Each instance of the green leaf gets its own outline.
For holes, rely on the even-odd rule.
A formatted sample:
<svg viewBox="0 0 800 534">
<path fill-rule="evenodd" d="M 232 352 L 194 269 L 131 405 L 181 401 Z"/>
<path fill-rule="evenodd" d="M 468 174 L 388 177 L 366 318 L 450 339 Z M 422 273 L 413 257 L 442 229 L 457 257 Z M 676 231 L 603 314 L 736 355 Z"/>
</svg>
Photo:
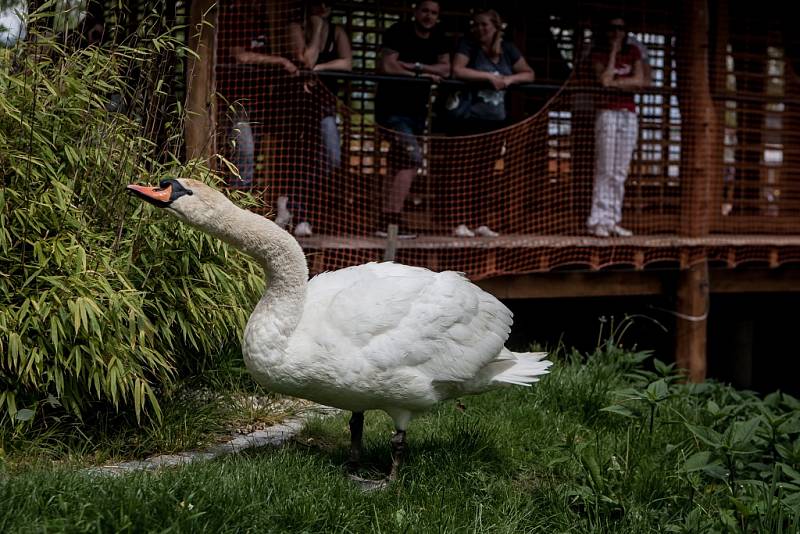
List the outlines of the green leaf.
<svg viewBox="0 0 800 534">
<path fill-rule="evenodd" d="M 580 459 L 589 476 L 593 487 L 599 491 L 604 487 L 604 480 L 602 476 L 600 466 L 595 452 L 589 448 L 585 448 L 581 453 Z"/>
<path fill-rule="evenodd" d="M 654 401 L 660 401 L 668 397 L 669 393 L 669 389 L 668 385 L 664 379 L 660 379 L 648 385 L 646 391 L 648 398 Z"/>
<path fill-rule="evenodd" d="M 625 407 L 621 405 L 612 405 L 600 409 L 600 411 L 608 412 L 623 416 L 623 417 L 634 418 L 636 417 L 632 411 Z"/>
<path fill-rule="evenodd" d="M 696 453 L 695 453 L 686 460 L 683 467 L 683 471 L 688 473 L 706 469 L 711 463 L 710 461 L 712 453 L 708 451 L 701 451 Z"/>
<path fill-rule="evenodd" d="M 800 472 L 799 472 L 790 466 L 783 463 L 779 463 L 780 467 L 784 474 L 785 474 L 795 482 L 800 482 Z"/>
<path fill-rule="evenodd" d="M 737 522 L 734 516 L 732 511 L 728 510 L 720 510 L 719 517 L 720 521 L 725 527 L 731 531 L 736 531 L 738 526 Z"/>
<path fill-rule="evenodd" d="M 749 444 L 752 440 L 761 422 L 761 416 L 757 416 L 755 417 L 743 422 L 734 422 L 733 425 L 731 439 L 731 445 L 734 447 L 739 447 L 745 444 Z"/>
<path fill-rule="evenodd" d="M 779 434 L 787 435 L 791 434 L 800 433 L 800 415 L 793 414 L 791 418 L 784 422 L 779 426 L 777 430 Z"/>
<path fill-rule="evenodd" d="M 695 437 L 710 446 L 716 448 L 722 446 L 722 436 L 717 432 L 710 428 L 686 423 L 686 426 Z"/>
<path fill-rule="evenodd" d="M 712 463 L 702 468 L 702 472 L 713 478 L 724 481 L 728 481 L 727 480 L 729 476 L 729 471 L 719 463 Z"/>
<path fill-rule="evenodd" d="M 656 358 L 652 361 L 657 372 L 663 376 L 667 376 L 672 374 L 675 363 L 668 365 Z"/>
<path fill-rule="evenodd" d="M 34 411 L 26 408 L 18 410 L 14 416 L 17 421 L 23 422 L 31 420 L 34 417 L 35 413 Z"/>
</svg>

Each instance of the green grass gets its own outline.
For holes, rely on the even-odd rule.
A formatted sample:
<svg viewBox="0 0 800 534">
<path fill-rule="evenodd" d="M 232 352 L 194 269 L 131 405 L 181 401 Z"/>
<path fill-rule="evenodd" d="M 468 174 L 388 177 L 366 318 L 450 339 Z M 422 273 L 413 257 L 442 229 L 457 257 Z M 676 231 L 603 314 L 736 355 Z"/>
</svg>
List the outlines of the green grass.
<svg viewBox="0 0 800 534">
<path fill-rule="evenodd" d="M 763 399 L 713 382 L 699 386 L 680 385 L 668 367 L 656 362 L 655 370 L 642 369 L 643 356 L 607 346 L 584 362 L 576 355 L 559 359 L 554 372 L 533 388 L 511 388 L 461 400 L 466 407 L 462 412 L 453 402 L 412 423 L 409 432 L 410 456 L 399 481 L 385 491 L 365 495 L 341 475 L 348 445 L 347 416 L 316 420 L 297 438 L 282 448 L 267 447 L 205 463 L 115 478 L 99 478 L 76 468 L 39 465 L 0 471 L 0 532 L 566 532 L 797 532 L 800 525 L 800 411 L 794 398 L 776 393 Z M 380 475 L 389 468 L 390 419 L 380 413 L 368 413 L 365 434 L 365 474 Z"/>
<path fill-rule="evenodd" d="M 21 426 L 17 429 L 0 428 L 0 463 L 12 472 L 22 471 L 31 465 L 46 463 L 64 464 L 79 467 L 122 462 L 158 454 L 166 454 L 198 449 L 230 438 L 234 431 L 267 427 L 305 408 L 295 400 L 271 394 L 255 383 L 245 369 L 240 353 L 237 349 L 218 355 L 216 368 L 207 370 L 201 375 L 183 379 L 175 384 L 168 393 L 162 391 L 162 418 L 138 421 L 131 411 L 112 412 L 106 409 L 87 415 L 82 421 L 69 414 L 62 414 L 36 426 Z"/>
</svg>

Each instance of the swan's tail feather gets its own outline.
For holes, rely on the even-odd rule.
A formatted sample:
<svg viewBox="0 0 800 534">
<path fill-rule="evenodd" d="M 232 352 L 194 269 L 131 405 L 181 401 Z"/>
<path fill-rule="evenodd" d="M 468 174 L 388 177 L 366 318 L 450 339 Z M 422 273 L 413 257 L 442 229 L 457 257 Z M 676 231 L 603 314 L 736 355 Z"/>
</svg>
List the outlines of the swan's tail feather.
<svg viewBox="0 0 800 534">
<path fill-rule="evenodd" d="M 538 381 L 540 376 L 548 373 L 552 362 L 544 359 L 548 354 L 544 352 L 514 353 L 505 349 L 498 358 L 486 366 L 485 370 L 491 373 L 491 383 L 498 385 L 505 384 L 528 386 Z"/>
<path fill-rule="evenodd" d="M 499 387 L 512 385 L 529 386 L 538 381 L 542 375 L 549 373 L 549 368 L 553 362 L 544 359 L 548 354 L 543 352 L 516 353 L 503 348 L 496 358 L 484 366 L 471 381 L 438 381 L 434 383 L 440 393 L 442 399 L 454 397 L 465 394 L 475 394 Z"/>
</svg>

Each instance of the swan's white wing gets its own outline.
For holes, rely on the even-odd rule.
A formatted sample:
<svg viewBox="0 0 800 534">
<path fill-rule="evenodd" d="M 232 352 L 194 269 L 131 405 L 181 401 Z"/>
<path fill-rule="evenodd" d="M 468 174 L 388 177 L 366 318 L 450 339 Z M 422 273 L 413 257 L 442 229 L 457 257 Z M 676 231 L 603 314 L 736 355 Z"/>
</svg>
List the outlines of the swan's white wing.
<svg viewBox="0 0 800 534">
<path fill-rule="evenodd" d="M 452 272 L 434 273 L 429 270 L 388 263 L 358 266 L 317 276 L 309 283 L 306 305 L 300 328 L 304 337 L 313 342 L 308 348 L 322 354 L 338 355 L 349 354 L 348 367 L 379 371 L 406 368 L 423 374 L 433 381 L 466 381 L 472 379 L 484 365 L 495 358 L 502 349 L 510 331 L 511 313 L 502 303 L 458 274 Z"/>
</svg>

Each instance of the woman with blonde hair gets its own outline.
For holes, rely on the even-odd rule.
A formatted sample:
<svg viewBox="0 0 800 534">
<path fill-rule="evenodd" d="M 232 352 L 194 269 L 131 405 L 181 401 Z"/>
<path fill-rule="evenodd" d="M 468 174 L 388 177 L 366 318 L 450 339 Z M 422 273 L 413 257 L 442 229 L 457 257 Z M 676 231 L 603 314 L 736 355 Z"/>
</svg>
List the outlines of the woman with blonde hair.
<svg viewBox="0 0 800 534">
<path fill-rule="evenodd" d="M 499 14 L 494 10 L 489 9 L 475 13 L 473 20 L 473 36 L 462 39 L 453 59 L 452 73 L 454 78 L 479 84 L 472 93 L 469 105 L 463 118 L 474 122 L 470 130 L 487 131 L 500 127 L 506 119 L 505 100 L 505 89 L 514 84 L 532 82 L 535 74 L 517 47 L 511 42 L 504 38 L 504 24 Z"/>
<path fill-rule="evenodd" d="M 461 39 L 452 63 L 453 78 L 469 82 L 472 88 L 464 94 L 467 101 L 460 103 L 458 116 L 460 120 L 458 132 L 461 136 L 495 130 L 505 126 L 507 117 L 505 103 L 506 89 L 513 84 L 528 83 L 534 81 L 534 73 L 517 47 L 504 37 L 504 24 L 500 16 L 494 9 L 478 11 L 473 18 L 473 36 Z M 458 224 L 453 232 L 456 237 L 472 237 L 476 235 L 495 238 L 498 234 L 484 223 L 473 232 L 466 224 Z M 485 195 L 476 195 L 481 204 L 474 209 L 476 218 L 483 218 L 480 214 L 488 209 Z M 503 148 L 498 148 L 498 159 Z"/>
</svg>

